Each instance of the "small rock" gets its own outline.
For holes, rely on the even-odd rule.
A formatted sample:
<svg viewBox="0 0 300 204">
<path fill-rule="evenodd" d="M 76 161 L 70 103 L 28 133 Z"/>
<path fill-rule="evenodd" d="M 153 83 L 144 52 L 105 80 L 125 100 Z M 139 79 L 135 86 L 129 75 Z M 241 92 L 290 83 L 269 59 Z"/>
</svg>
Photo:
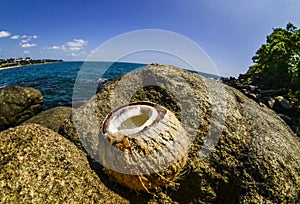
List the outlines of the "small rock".
<svg viewBox="0 0 300 204">
<path fill-rule="evenodd" d="M 273 109 L 274 108 L 275 100 L 273 97 L 267 97 L 267 98 L 266 102 L 269 108 Z"/>
<path fill-rule="evenodd" d="M 253 92 L 257 89 L 257 87 L 253 85 L 248 86 L 250 87 L 250 91 Z"/>
<path fill-rule="evenodd" d="M 43 110 L 43 98 L 41 92 L 38 90 L 33 88 L 16 86 L 8 86 L 0 89 L 0 131 L 12 127 L 16 126 L 27 120 L 31 117 L 35 115 Z"/>
<path fill-rule="evenodd" d="M 275 97 L 275 98 L 277 102 L 278 102 L 281 107 L 287 110 L 291 109 L 292 108 L 293 108 L 292 104 L 285 98 L 282 96 L 279 96 Z"/>
<path fill-rule="evenodd" d="M 249 98 L 251 98 L 255 100 L 257 99 L 257 95 L 253 93 L 251 93 L 247 96 L 249 96 Z"/>
<path fill-rule="evenodd" d="M 259 105 L 262 107 L 268 108 L 267 107 L 263 102 L 259 102 Z"/>
</svg>

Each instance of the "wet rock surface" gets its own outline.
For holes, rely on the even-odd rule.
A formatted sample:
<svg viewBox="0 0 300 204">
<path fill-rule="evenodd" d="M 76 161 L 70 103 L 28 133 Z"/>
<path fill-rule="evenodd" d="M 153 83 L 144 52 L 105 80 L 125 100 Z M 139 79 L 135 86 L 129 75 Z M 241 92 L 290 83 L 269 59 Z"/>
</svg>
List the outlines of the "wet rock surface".
<svg viewBox="0 0 300 204">
<path fill-rule="evenodd" d="M 143 193 L 138 196 L 140 200 L 150 203 L 287 203 L 297 203 L 300 198 L 300 160 L 299 139 L 276 113 L 250 99 L 237 90 L 194 74 L 169 66 L 153 64 L 142 70 L 124 75 L 110 82 L 105 83 L 88 103 L 75 110 L 73 117 L 65 122 L 60 131 L 63 131 L 66 137 L 73 138 L 85 148 L 91 157 L 97 160 L 97 148 L 99 141 L 99 130 L 106 115 L 118 106 L 138 101 L 149 101 L 160 105 L 172 111 L 181 122 L 191 138 L 191 145 L 187 153 L 188 157 L 186 166 L 182 172 L 182 177 L 171 186 L 163 187 L 152 190 L 151 194 Z M 109 187 L 118 192 L 131 191 L 115 183 Z M 279 90 L 267 94 L 274 99 L 269 100 L 270 105 L 276 106 L 280 104 L 273 94 Z M 246 90 L 252 90 L 254 99 L 259 91 L 256 87 L 250 86 Z M 107 175 L 101 173 L 100 177 L 105 178 Z"/>
<path fill-rule="evenodd" d="M 41 93 L 39 90 L 32 88 L 16 86 L 6 86 L 8 87 L 1 88 L 0 91 L 0 131 L 20 124 L 36 114 L 43 110 L 43 98 Z"/>
</svg>

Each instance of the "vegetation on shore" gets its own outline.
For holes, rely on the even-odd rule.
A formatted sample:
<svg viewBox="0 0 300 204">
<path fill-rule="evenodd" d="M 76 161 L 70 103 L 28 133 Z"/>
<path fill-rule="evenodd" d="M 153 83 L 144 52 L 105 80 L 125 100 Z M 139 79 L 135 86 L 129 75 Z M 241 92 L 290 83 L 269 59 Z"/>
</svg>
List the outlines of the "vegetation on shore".
<svg viewBox="0 0 300 204">
<path fill-rule="evenodd" d="M 290 100 L 299 105 L 300 109 L 300 29 L 299 29 L 291 23 L 288 23 L 286 28 L 275 28 L 271 34 L 267 36 L 266 44 L 263 44 L 257 51 L 255 55 L 252 59 L 255 64 L 249 68 L 247 74 L 257 77 L 259 77 L 263 79 L 265 85 L 271 87 L 275 89 L 285 88 L 287 89 Z M 251 77 L 248 79 L 251 80 Z"/>
<path fill-rule="evenodd" d="M 16 58 L 4 59 L 0 59 L 0 69 L 3 68 L 16 67 L 20 66 L 24 66 L 38 64 L 43 64 L 55 62 L 61 62 L 64 60 L 48 59 L 34 59 L 36 60 L 29 58 L 31 57 L 25 57 L 27 58 L 22 58 L 14 59 Z"/>
</svg>

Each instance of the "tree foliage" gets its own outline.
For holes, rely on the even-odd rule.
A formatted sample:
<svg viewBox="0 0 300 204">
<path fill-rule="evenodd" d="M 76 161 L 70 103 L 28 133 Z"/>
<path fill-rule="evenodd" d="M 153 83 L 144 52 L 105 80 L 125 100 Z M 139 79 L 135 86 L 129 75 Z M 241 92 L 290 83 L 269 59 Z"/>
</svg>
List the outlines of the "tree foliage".
<svg viewBox="0 0 300 204">
<path fill-rule="evenodd" d="M 278 88 L 284 87 L 290 89 L 292 93 L 296 93 L 300 95 L 300 34 L 300 30 L 295 26 L 291 23 L 288 23 L 285 29 L 281 28 L 275 28 L 271 34 L 267 36 L 266 44 L 263 44 L 257 51 L 255 55 L 252 59 L 254 64 L 248 71 L 249 74 L 254 73 L 260 73 L 265 76 L 274 79 L 278 80 Z"/>
</svg>

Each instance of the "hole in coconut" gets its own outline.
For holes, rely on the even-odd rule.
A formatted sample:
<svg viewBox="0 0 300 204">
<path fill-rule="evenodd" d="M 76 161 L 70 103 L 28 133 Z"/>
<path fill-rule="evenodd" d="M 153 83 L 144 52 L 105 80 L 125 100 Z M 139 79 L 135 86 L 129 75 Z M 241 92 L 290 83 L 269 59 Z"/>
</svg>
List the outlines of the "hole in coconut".
<svg viewBox="0 0 300 204">
<path fill-rule="evenodd" d="M 157 110 L 154 107 L 146 105 L 134 105 L 130 106 L 124 107 L 120 109 L 112 114 L 110 119 L 107 120 L 109 120 L 108 127 L 107 129 L 110 134 L 117 134 L 128 135 L 137 133 L 144 129 L 146 126 L 150 126 L 155 120 L 157 118 L 158 114 Z"/>
</svg>

